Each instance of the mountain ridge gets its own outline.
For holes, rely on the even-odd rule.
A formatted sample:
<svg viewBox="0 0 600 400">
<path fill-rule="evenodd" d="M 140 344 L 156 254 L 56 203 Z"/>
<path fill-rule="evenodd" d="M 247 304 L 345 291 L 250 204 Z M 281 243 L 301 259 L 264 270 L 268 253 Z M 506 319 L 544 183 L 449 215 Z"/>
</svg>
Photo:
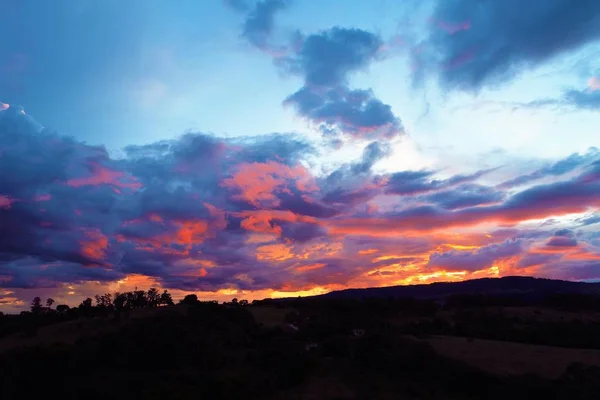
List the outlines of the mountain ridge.
<svg viewBox="0 0 600 400">
<path fill-rule="evenodd" d="M 413 297 L 423 299 L 429 299 L 444 298 L 452 295 L 467 294 L 496 295 L 517 295 L 534 297 L 551 294 L 593 294 L 600 295 L 600 283 L 581 282 L 522 276 L 508 276 L 497 278 L 481 278 L 457 282 L 438 282 L 426 284 L 389 286 L 385 287 L 363 288 L 352 288 L 335 291 L 312 297 L 317 298 L 330 298 L 337 299 L 379 297 Z"/>
</svg>

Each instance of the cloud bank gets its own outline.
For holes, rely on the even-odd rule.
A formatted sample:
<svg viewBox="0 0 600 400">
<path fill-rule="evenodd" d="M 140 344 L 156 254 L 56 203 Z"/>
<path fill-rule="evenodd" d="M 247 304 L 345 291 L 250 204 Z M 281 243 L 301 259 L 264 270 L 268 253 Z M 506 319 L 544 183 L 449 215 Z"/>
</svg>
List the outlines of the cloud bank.
<svg viewBox="0 0 600 400">
<path fill-rule="evenodd" d="M 10 291 L 110 283 L 137 277 L 170 289 L 220 293 L 243 291 L 262 293 L 317 293 L 339 287 L 380 285 L 514 274 L 524 274 L 575 279 L 600 279 L 600 244 L 590 231 L 577 232 L 566 229 L 548 231 L 545 226 L 527 227 L 536 221 L 574 216 L 572 226 L 594 226 L 593 214 L 600 208 L 600 157 L 596 150 L 575 155 L 517 179 L 516 183 L 488 186 L 478 181 L 492 169 L 438 179 L 436 171 L 402 171 L 382 175 L 371 171 L 374 163 L 391 152 L 386 143 L 374 142 L 366 147 L 361 157 L 326 175 L 314 175 L 307 162 L 319 151 L 300 136 L 277 134 L 254 138 L 224 139 L 200 133 L 190 133 L 173 140 L 126 148 L 124 158 L 115 159 L 102 147 L 92 146 L 44 129 L 15 107 L 9 107 L 0 112 L 0 286 Z M 539 178 L 568 171 L 573 174 L 550 183 L 534 183 Z"/>
</svg>

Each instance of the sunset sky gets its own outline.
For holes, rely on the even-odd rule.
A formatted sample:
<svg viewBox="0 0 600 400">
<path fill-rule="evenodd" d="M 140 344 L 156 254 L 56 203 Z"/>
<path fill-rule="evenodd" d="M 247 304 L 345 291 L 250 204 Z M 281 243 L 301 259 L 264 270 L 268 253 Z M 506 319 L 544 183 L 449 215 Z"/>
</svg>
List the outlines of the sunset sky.
<svg viewBox="0 0 600 400">
<path fill-rule="evenodd" d="M 153 287 L 170 289 L 176 297 L 195 292 L 202 299 L 261 298 L 317 294 L 348 287 L 385 286 L 513 275 L 523 275 L 572 280 L 600 280 L 600 149 L 600 71 L 600 2 L 596 0 L 430 0 L 205 0 L 0 0 L 0 312 L 25 310 L 35 295 L 72 305 L 93 294 Z"/>
</svg>

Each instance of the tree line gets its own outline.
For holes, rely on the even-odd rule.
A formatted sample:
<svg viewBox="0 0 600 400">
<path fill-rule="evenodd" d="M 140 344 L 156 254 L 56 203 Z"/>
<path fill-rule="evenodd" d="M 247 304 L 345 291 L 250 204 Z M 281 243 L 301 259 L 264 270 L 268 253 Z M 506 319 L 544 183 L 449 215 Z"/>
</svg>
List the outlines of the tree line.
<svg viewBox="0 0 600 400">
<path fill-rule="evenodd" d="M 78 307 L 72 307 L 84 311 L 94 308 L 109 311 L 118 311 L 134 309 L 151 308 L 174 305 L 171 293 L 165 290 L 161 293 L 157 288 L 151 288 L 147 291 L 134 289 L 134 291 L 125 292 L 107 293 L 99 295 L 95 295 L 93 299 L 89 297 L 82 301 Z M 56 300 L 50 298 L 46 299 L 44 308 L 41 297 L 34 297 L 30 305 L 30 313 L 37 315 L 48 312 L 66 313 L 72 308 L 65 304 L 57 305 L 55 309 L 51 309 Z M 27 314 L 29 312 L 25 311 L 20 314 Z"/>
</svg>

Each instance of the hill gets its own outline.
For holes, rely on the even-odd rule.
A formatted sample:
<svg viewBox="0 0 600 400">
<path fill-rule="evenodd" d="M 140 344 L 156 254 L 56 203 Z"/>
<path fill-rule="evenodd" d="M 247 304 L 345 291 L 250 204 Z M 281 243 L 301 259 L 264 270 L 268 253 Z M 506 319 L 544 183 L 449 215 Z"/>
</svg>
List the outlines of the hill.
<svg viewBox="0 0 600 400">
<path fill-rule="evenodd" d="M 41 310 L 34 300 L 31 312 L 0 316 L 0 398 L 4 400 L 47 397 L 66 399 L 104 399 L 111 397 L 134 399 L 338 399 L 527 399 L 531 398 L 583 400 L 596 399 L 600 388 L 600 296 L 595 295 L 597 285 L 523 278 L 505 278 L 459 283 L 344 291 L 317 297 L 259 301 L 201 302 L 192 293 L 175 306 L 166 290 L 159 298 L 157 289 L 97 296 L 95 306 L 89 298 L 77 307 Z M 532 307 L 531 297 L 540 297 Z M 385 295 L 364 295 L 373 291 Z M 528 297 L 512 297 L 517 292 Z"/>
<path fill-rule="evenodd" d="M 401 297 L 409 297 L 421 299 L 441 300 L 453 295 L 468 294 L 474 295 L 479 294 L 498 296 L 508 296 L 534 300 L 539 299 L 551 294 L 573 294 L 600 295 L 600 283 L 587 283 L 529 277 L 510 276 L 499 278 L 485 278 L 456 282 L 443 282 L 427 284 L 358 289 L 347 289 L 328 293 L 317 297 L 341 299 L 347 299 Z"/>
</svg>

